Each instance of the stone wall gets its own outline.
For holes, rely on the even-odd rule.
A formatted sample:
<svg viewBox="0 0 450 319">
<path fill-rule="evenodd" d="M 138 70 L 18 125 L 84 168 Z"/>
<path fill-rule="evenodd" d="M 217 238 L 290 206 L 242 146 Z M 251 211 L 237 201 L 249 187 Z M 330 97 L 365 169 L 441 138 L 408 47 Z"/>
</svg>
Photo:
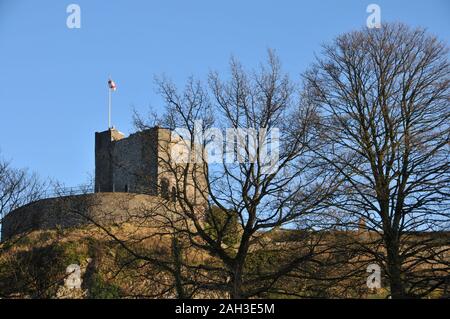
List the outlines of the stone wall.
<svg viewBox="0 0 450 319">
<path fill-rule="evenodd" d="M 114 171 L 113 162 L 114 146 L 114 142 L 120 140 L 124 138 L 124 135 L 118 131 L 114 129 L 110 129 L 103 132 L 96 132 L 95 135 L 95 192 L 110 192 L 114 191 L 113 186 L 113 169 Z"/>
<path fill-rule="evenodd" d="M 186 186 L 186 192 L 193 202 L 199 205 L 205 203 L 205 197 L 201 193 L 208 194 L 202 163 L 191 163 L 186 180 L 183 175 L 185 164 L 173 162 L 172 152 L 180 140 L 173 139 L 170 129 L 154 127 L 132 134 L 126 139 L 123 134 L 112 128 L 104 132 L 96 133 L 96 151 L 95 192 L 126 192 L 153 195 L 162 195 L 166 197 L 173 197 L 177 189 L 182 190 Z M 188 150 L 183 150 L 188 158 L 193 156 Z M 179 176 L 174 175 L 175 170 Z"/>
<path fill-rule="evenodd" d="M 126 139 L 123 134 L 114 129 L 107 130 L 96 134 L 95 155 L 96 159 L 95 168 L 95 192 L 128 192 L 155 195 L 157 194 L 158 170 L 157 150 L 158 140 L 158 133 L 161 128 L 155 127 L 150 129 L 132 134 Z"/>
<path fill-rule="evenodd" d="M 142 221 L 143 217 L 149 215 L 149 212 L 163 209 L 161 198 L 154 196 L 138 194 L 122 193 L 97 193 L 93 194 L 79 195 L 45 199 L 37 201 L 17 209 L 5 216 L 2 225 L 2 241 L 18 234 L 40 229 L 49 229 L 75 227 L 86 225 L 94 221 L 104 225 L 119 224 L 125 222 L 132 222 L 136 220 Z"/>
<path fill-rule="evenodd" d="M 113 143 L 113 154 L 112 158 L 113 164 L 113 176 L 112 181 L 114 186 L 113 191 L 139 193 L 153 195 L 157 195 L 157 154 L 154 145 L 157 144 L 157 129 L 151 129 L 145 131 L 136 133 L 131 135 L 127 138 L 119 140 Z"/>
<path fill-rule="evenodd" d="M 178 190 L 182 191 L 186 186 L 186 194 L 191 202 L 197 205 L 204 205 L 208 196 L 208 192 L 207 183 L 205 178 L 204 163 L 201 162 L 202 158 L 201 148 L 198 144 L 194 144 L 195 150 L 189 150 L 190 145 L 186 144 L 187 141 L 183 140 L 177 135 L 172 136 L 171 131 L 166 129 L 160 129 L 158 132 L 158 175 L 160 188 L 162 189 L 163 181 L 167 183 L 169 196 Z M 187 171 L 185 171 L 187 159 L 190 161 Z M 177 160 L 173 157 L 181 156 Z"/>
</svg>

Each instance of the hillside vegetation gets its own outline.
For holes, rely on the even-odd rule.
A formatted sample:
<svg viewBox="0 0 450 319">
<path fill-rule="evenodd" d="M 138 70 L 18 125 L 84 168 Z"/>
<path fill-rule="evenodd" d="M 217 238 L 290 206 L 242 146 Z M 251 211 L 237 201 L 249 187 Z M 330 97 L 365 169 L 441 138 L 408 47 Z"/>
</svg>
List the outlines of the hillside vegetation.
<svg viewBox="0 0 450 319">
<path fill-rule="evenodd" d="M 137 258 L 118 242 L 92 226 L 81 229 L 75 229 L 36 231 L 1 246 L 0 265 L 0 296 L 8 298 L 176 298 L 175 283 L 172 275 L 154 263 Z M 305 264 L 301 270 L 294 271 L 288 276 L 281 278 L 271 293 L 259 296 L 275 298 L 324 297 L 340 298 L 344 297 L 385 298 L 389 292 L 383 288 L 371 292 L 365 285 L 367 275 L 364 268 L 356 262 L 349 264 L 354 270 L 342 266 L 341 259 L 349 258 L 355 261 L 353 256 L 341 256 L 337 258 L 331 254 L 324 254 L 321 261 Z M 271 268 L 274 263 L 282 263 L 284 258 L 288 258 L 297 243 L 301 243 L 304 236 L 300 231 L 277 231 L 260 239 L 264 249 L 253 251 L 247 261 L 248 273 L 260 273 Z M 143 255 L 153 257 L 162 262 L 171 262 L 172 252 L 171 239 L 167 236 L 150 236 L 135 245 L 135 250 L 140 251 Z M 183 252 L 182 260 L 184 264 L 195 265 L 221 265 L 216 258 L 189 249 Z M 82 289 L 68 289 L 64 287 L 64 281 L 68 276 L 65 269 L 73 263 L 81 267 Z M 226 297 L 225 292 L 197 288 L 191 297 L 200 298 Z M 131 225 L 124 225 L 115 233 L 125 236 L 137 230 Z M 336 242 L 341 241 L 345 246 L 345 234 L 327 234 Z M 212 284 L 219 273 L 209 276 Z M 434 295 L 438 298 L 443 292 Z M 332 280 L 334 276 L 340 280 Z"/>
</svg>

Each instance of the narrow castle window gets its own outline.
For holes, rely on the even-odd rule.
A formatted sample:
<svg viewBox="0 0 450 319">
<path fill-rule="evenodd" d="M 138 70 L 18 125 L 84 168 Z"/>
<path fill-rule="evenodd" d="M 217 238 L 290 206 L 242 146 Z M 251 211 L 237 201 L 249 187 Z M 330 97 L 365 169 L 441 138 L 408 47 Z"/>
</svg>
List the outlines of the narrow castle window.
<svg viewBox="0 0 450 319">
<path fill-rule="evenodd" d="M 165 199 L 169 199 L 169 183 L 167 179 L 166 178 L 162 178 L 164 179 L 161 179 L 161 196 Z"/>
<path fill-rule="evenodd" d="M 171 191 L 172 201 L 175 202 L 176 202 L 176 198 L 177 194 L 176 189 L 175 187 L 172 187 L 172 193 Z"/>
</svg>

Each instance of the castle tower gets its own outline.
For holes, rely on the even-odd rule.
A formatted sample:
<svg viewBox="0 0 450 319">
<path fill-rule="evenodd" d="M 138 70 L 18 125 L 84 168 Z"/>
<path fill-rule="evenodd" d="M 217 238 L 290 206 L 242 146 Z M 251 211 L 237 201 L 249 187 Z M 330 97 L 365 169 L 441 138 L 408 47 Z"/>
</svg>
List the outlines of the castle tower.
<svg viewBox="0 0 450 319">
<path fill-rule="evenodd" d="M 123 139 L 124 135 L 115 129 L 113 128 L 103 132 L 96 132 L 95 135 L 95 192 L 114 192 L 113 177 L 113 165 L 112 156 L 114 153 L 114 142 Z"/>
<path fill-rule="evenodd" d="M 95 135 L 95 192 L 129 192 L 156 195 L 157 154 L 156 150 L 158 130 L 157 128 L 154 128 L 133 134 L 125 139 L 124 135 L 115 129 L 110 129 L 106 131 L 97 133 Z"/>
<path fill-rule="evenodd" d="M 158 127 L 154 127 L 130 135 L 126 137 L 114 128 L 103 132 L 96 132 L 95 137 L 95 192 L 126 192 L 153 195 L 159 195 L 166 198 L 175 198 L 177 185 L 175 184 L 185 180 L 175 177 L 169 164 L 171 151 L 174 144 L 170 130 Z M 187 191 L 189 196 L 204 202 L 203 196 L 199 196 L 199 192 L 194 185 L 193 174 L 189 174 L 187 181 Z M 204 180 L 203 174 L 199 173 L 195 179 L 196 183 Z M 183 189 L 183 185 L 178 185 L 178 189 Z"/>
</svg>

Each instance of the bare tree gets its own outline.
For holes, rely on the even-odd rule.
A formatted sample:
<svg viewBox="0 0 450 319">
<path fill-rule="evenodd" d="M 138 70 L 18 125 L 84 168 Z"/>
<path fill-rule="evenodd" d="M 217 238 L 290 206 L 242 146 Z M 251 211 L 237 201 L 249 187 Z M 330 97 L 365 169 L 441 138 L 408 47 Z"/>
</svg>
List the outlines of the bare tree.
<svg viewBox="0 0 450 319">
<path fill-rule="evenodd" d="M 2 223 L 2 222 L 6 215 L 13 210 L 36 200 L 42 197 L 45 189 L 45 184 L 38 178 L 36 174 L 31 174 L 25 169 L 20 169 L 12 168 L 9 162 L 0 159 L 0 228 Z"/>
<path fill-rule="evenodd" d="M 210 73 L 208 87 L 191 79 L 183 91 L 179 91 L 171 82 L 164 78 L 157 80 L 159 90 L 167 104 L 167 111 L 159 123 L 177 133 L 169 135 L 166 150 L 159 158 L 172 190 L 173 204 L 167 206 L 166 218 L 175 237 L 180 236 L 189 242 L 191 247 L 215 257 L 218 263 L 198 265 L 184 265 L 189 271 L 203 269 L 207 274 L 204 281 L 196 283 L 201 288 L 226 292 L 233 298 L 247 298 L 262 295 L 269 292 L 281 278 L 302 264 L 313 262 L 319 251 L 320 235 L 311 241 L 312 222 L 325 208 L 338 182 L 323 166 L 315 165 L 314 155 L 306 145 L 315 144 L 311 132 L 316 122 L 315 112 L 301 103 L 294 84 L 281 70 L 279 61 L 273 52 L 269 52 L 268 61 L 256 71 L 248 72 L 235 59 L 231 60 L 230 79 L 224 80 L 216 73 Z M 283 226 L 300 228 L 308 235 L 294 245 L 277 248 L 270 238 L 272 233 Z M 174 144 L 187 146 L 181 153 L 188 156 L 181 162 L 173 148 Z M 234 244 L 227 242 L 232 221 L 237 221 Z M 140 130 L 146 130 L 145 119 L 137 115 L 136 122 Z M 255 266 L 259 257 L 271 262 Z M 265 153 L 268 145 L 272 146 L 271 152 Z M 220 212 L 221 218 L 210 217 Z"/>
<path fill-rule="evenodd" d="M 3 221 L 6 215 L 15 209 L 41 198 L 44 192 L 45 184 L 34 174 L 29 174 L 26 169 L 18 169 L 11 167 L 10 163 L 0 158 L 0 233 L 1 235 Z M 0 273 L 4 282 L 0 285 L 0 297 L 8 297 L 11 289 L 9 289 L 16 286 L 17 277 L 15 277 L 19 272 L 19 267 L 16 268 L 4 269 Z M 3 255 L 5 248 L 13 246 L 28 234 L 30 230 L 27 230 L 13 238 L 3 239 L 0 246 L 0 260 L 3 266 L 4 259 L 9 257 Z M 31 281 L 27 287 L 23 287 L 22 292 L 32 286 Z M 29 265 L 30 269 L 34 266 Z M 6 273 L 7 278 L 3 277 Z"/>
<path fill-rule="evenodd" d="M 380 29 L 356 31 L 339 36 L 329 45 L 324 45 L 322 55 L 304 75 L 305 83 L 305 99 L 321 111 L 321 128 L 317 132 L 317 139 L 323 140 L 324 148 L 311 148 L 327 164 L 341 174 L 345 181 L 335 205 L 344 218 L 339 221 L 346 226 L 356 226 L 361 219 L 365 228 L 374 235 L 370 245 L 366 244 L 360 247 L 382 265 L 388 280 L 392 297 L 424 296 L 439 288 L 444 289 L 449 282 L 449 189 L 450 185 L 449 120 L 450 116 L 449 99 L 449 76 L 448 49 L 445 44 L 421 29 L 412 29 L 400 24 L 386 24 Z"/>
</svg>

